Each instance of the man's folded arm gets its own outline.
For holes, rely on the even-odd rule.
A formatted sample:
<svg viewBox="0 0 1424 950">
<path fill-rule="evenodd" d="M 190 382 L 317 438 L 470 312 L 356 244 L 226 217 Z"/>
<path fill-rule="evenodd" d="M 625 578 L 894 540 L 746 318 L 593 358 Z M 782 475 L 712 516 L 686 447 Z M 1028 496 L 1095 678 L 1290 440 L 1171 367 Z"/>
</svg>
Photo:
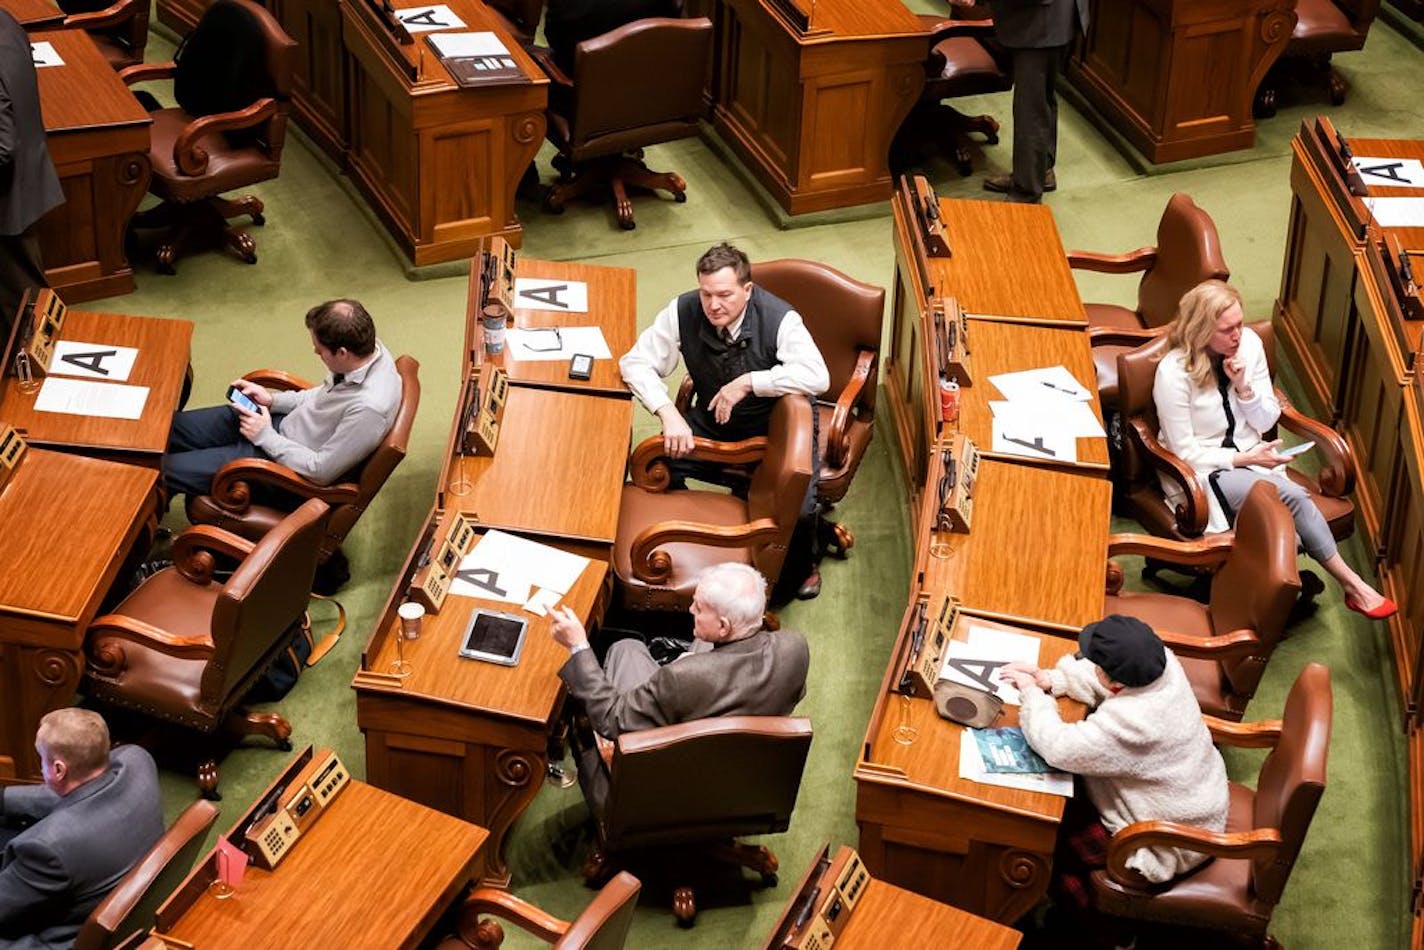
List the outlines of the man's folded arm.
<svg viewBox="0 0 1424 950">
<path fill-rule="evenodd" d="M 380 412 L 368 407 L 355 407 L 344 414 L 332 436 L 321 446 L 313 448 L 302 445 L 284 436 L 268 425 L 254 441 L 269 457 L 319 485 L 328 485 L 362 461 L 379 445 L 390 427 Z"/>
</svg>

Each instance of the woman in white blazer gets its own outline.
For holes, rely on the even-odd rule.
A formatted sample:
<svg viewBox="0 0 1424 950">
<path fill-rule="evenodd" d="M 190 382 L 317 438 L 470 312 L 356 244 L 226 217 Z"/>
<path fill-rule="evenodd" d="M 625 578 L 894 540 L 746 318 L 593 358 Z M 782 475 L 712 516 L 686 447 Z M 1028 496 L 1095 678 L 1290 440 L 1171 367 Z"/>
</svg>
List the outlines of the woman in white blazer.
<svg viewBox="0 0 1424 950">
<path fill-rule="evenodd" d="M 1327 523 L 1306 491 L 1286 477 L 1285 467 L 1291 459 L 1279 453 L 1280 440 L 1264 441 L 1262 434 L 1276 425 L 1280 412 L 1261 340 L 1245 323 L 1239 292 L 1221 280 L 1207 280 L 1183 296 L 1167 335 L 1171 349 L 1158 366 L 1153 392 L 1160 425 L 1159 441 L 1194 470 L 1207 495 L 1210 511 L 1207 531 L 1228 531 L 1239 505 L 1256 481 L 1269 479 L 1292 514 L 1302 546 L 1342 586 L 1347 607 L 1375 620 L 1395 614 L 1397 607 L 1367 583 L 1340 557 Z M 1180 486 L 1162 480 L 1169 503 L 1182 501 Z"/>
</svg>

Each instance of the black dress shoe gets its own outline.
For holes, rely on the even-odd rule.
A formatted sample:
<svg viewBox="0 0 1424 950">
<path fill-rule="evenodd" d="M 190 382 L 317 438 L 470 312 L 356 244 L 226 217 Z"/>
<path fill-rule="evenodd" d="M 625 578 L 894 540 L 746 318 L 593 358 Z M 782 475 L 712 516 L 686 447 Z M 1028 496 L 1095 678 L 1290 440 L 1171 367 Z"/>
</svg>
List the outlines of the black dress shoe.
<svg viewBox="0 0 1424 950">
<path fill-rule="evenodd" d="M 1011 174 L 987 177 L 983 182 L 983 188 L 988 191 L 1002 194 L 1006 194 L 1016 191 L 1013 178 Z M 1056 177 L 1054 169 L 1049 169 L 1045 177 L 1044 192 L 1051 192 L 1056 190 Z"/>
<path fill-rule="evenodd" d="M 821 576 L 818 568 L 814 568 L 798 588 L 795 595 L 798 600 L 808 600 L 816 598 L 821 591 Z"/>
</svg>

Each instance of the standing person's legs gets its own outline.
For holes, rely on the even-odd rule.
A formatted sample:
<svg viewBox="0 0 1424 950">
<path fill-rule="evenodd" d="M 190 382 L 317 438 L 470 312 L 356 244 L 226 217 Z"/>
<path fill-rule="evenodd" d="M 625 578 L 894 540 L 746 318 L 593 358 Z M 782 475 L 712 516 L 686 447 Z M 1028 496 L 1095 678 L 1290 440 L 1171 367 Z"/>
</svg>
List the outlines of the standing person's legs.
<svg viewBox="0 0 1424 950">
<path fill-rule="evenodd" d="M 25 290 L 31 287 L 48 287 L 48 282 L 44 270 L 36 224 L 32 225 L 18 235 L 0 235 L 0 347 L 4 346 Z"/>
<path fill-rule="evenodd" d="M 1053 87 L 1053 79 L 1057 69 L 1058 48 L 1043 49 L 1012 49 L 1014 75 L 1013 100 L 1013 188 L 1009 193 L 1010 200 L 1035 203 L 1041 200 L 1052 155 L 1056 149 L 1056 97 Z"/>
</svg>

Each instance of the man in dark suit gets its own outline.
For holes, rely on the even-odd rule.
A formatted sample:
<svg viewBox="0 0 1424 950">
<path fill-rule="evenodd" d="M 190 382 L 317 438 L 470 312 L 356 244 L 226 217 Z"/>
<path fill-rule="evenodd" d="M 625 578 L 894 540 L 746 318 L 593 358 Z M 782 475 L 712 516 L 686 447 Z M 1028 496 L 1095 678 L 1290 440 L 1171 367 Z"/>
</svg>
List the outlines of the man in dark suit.
<svg viewBox="0 0 1424 950">
<path fill-rule="evenodd" d="M 46 135 L 41 116 L 35 68 L 27 35 L 17 21 L 6 11 L 0 8 L 0 346 L 6 338 L 25 288 L 46 285 L 35 222 L 65 199 L 48 151 Z"/>
<path fill-rule="evenodd" d="M 1055 83 L 1063 57 L 1078 28 L 1086 32 L 1088 17 L 1088 0 L 991 0 L 996 37 L 1012 56 L 1014 120 L 1012 174 L 985 179 L 985 189 L 1005 194 L 1010 201 L 1039 203 L 1044 192 L 1056 189 L 1054 170 L 1057 142 L 1057 106 Z"/>
<path fill-rule="evenodd" d="M 9 950 L 71 947 L 86 917 L 165 831 L 156 771 L 152 758 L 139 746 L 122 746 L 110 752 L 108 727 L 96 712 L 70 707 L 51 712 L 41 720 L 36 739 L 44 785 L 0 787 L 0 824 L 11 826 L 34 822 L 26 828 L 0 827 L 0 946 Z"/>
<path fill-rule="evenodd" d="M 598 36 L 636 20 L 655 17 L 680 17 L 683 0 L 549 0 L 545 11 L 544 32 L 555 63 L 566 75 L 572 76 L 575 48 L 581 41 Z"/>
</svg>

